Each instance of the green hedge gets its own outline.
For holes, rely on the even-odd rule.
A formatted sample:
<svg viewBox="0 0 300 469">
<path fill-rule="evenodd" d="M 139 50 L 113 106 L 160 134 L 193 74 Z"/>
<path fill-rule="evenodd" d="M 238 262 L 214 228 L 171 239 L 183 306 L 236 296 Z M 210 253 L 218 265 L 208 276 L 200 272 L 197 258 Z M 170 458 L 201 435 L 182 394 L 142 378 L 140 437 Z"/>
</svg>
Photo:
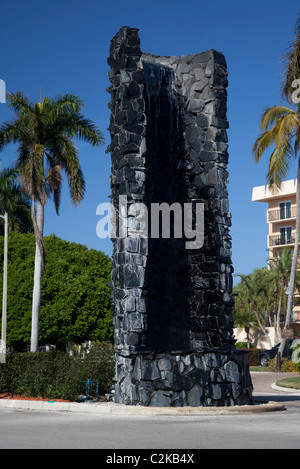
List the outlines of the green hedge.
<svg viewBox="0 0 300 469">
<path fill-rule="evenodd" d="M 93 350 L 84 358 L 71 357 L 62 352 L 28 353 L 16 353 L 6 355 L 6 364 L 0 364 L 0 393 L 12 393 L 30 397 L 41 397 L 51 399 L 63 399 L 71 401 L 77 401 L 79 395 L 85 395 L 86 391 L 86 383 L 87 379 L 99 382 L 99 395 L 104 395 L 113 384 L 114 368 L 114 356 L 113 351 L 109 350 Z"/>
</svg>

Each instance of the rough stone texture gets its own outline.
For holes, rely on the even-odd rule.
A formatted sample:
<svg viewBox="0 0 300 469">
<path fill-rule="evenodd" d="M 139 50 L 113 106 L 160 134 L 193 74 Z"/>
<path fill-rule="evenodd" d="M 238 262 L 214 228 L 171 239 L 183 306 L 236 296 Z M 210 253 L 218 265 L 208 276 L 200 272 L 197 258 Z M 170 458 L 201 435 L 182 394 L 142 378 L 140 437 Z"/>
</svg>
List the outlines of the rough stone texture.
<svg viewBox="0 0 300 469">
<path fill-rule="evenodd" d="M 113 289 L 113 314 L 115 330 L 116 372 L 115 402 L 156 406 L 240 405 L 252 403 L 252 389 L 246 355 L 235 349 L 233 336 L 231 238 L 229 232 L 231 217 L 229 210 L 226 167 L 228 162 L 226 103 L 227 71 L 224 55 L 214 50 L 184 57 L 161 57 L 142 53 L 137 29 L 123 27 L 112 40 L 108 62 L 110 66 L 110 124 L 111 142 L 109 148 L 112 163 L 111 198 L 115 208 L 117 237 L 113 241 L 112 285 Z M 161 232 L 157 238 L 150 237 L 151 226 L 149 222 L 149 236 L 144 238 L 134 216 L 138 201 L 150 209 L 150 204 L 204 203 L 204 245 L 199 249 L 187 249 L 184 237 L 163 238 Z M 129 215 L 129 234 L 123 230 L 126 211 Z M 127 196 L 127 207 L 119 206 L 120 196 Z"/>
<path fill-rule="evenodd" d="M 251 396 L 252 386 L 249 371 L 247 355 L 245 352 L 227 354 L 215 351 L 216 352 L 188 353 L 173 354 L 163 352 L 133 354 L 129 358 L 119 355 L 116 364 L 116 373 L 115 402 L 132 405 L 159 406 L 219 406 L 248 405 L 252 403 Z"/>
</svg>

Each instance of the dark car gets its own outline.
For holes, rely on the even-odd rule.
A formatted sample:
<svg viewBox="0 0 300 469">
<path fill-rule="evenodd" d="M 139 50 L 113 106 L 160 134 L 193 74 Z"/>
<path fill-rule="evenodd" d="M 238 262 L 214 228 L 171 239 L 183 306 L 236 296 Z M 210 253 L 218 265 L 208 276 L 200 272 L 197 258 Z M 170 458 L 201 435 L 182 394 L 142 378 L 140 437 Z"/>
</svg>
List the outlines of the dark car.
<svg viewBox="0 0 300 469">
<path fill-rule="evenodd" d="M 269 360 L 270 360 L 276 357 L 278 350 L 280 346 L 280 343 L 268 350 L 265 350 L 258 355 L 258 359 L 260 366 L 264 366 L 268 365 Z M 287 357 L 291 358 L 293 353 L 293 350 L 292 346 L 293 340 L 288 340 L 286 343 L 282 356 L 283 357 Z"/>
</svg>

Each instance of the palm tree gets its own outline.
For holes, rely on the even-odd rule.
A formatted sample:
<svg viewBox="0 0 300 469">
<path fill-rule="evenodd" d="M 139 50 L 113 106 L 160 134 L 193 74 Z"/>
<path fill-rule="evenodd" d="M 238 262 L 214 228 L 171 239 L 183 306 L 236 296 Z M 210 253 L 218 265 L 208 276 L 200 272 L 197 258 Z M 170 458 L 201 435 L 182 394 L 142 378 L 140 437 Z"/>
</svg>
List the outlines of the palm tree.
<svg viewBox="0 0 300 469">
<path fill-rule="evenodd" d="M 103 135 L 96 127 L 93 122 L 85 118 L 80 112 L 83 106 L 83 101 L 76 96 L 68 94 L 53 98 L 45 98 L 36 103 L 30 101 L 21 91 L 15 94 L 10 93 L 7 98 L 8 105 L 15 112 L 16 116 L 11 122 L 5 122 L 0 128 L 0 151 L 11 142 L 18 143 L 18 160 L 17 165 L 21 180 L 21 189 L 31 198 L 31 212 L 36 243 L 34 282 L 32 312 L 31 351 L 37 351 L 41 293 L 41 277 L 46 255 L 43 239 L 44 217 L 44 208 L 49 197 L 53 196 L 56 211 L 59 215 L 62 179 L 61 174 L 63 170 L 66 174 L 72 203 L 76 206 L 82 201 L 85 193 L 85 183 L 79 160 L 79 155 L 72 138 L 78 138 L 96 146 L 103 144 Z"/>
<path fill-rule="evenodd" d="M 243 297 L 243 301 L 245 305 L 244 309 L 250 312 L 255 316 L 257 325 L 272 346 L 266 327 L 266 313 L 270 301 L 268 287 L 268 282 L 265 281 L 266 276 L 270 277 L 267 268 L 262 269 L 255 269 L 250 275 L 240 274 L 235 275 L 241 278 L 240 288 L 243 289 L 237 292 Z"/>
<path fill-rule="evenodd" d="M 276 189 L 280 188 L 282 182 L 286 176 L 294 159 L 298 159 L 296 200 L 297 208 L 296 222 L 295 245 L 293 254 L 289 285 L 289 291 L 286 318 L 284 329 L 289 329 L 292 315 L 294 293 L 298 254 L 300 217 L 300 159 L 297 157 L 300 149 L 300 104 L 296 110 L 291 109 L 284 106 L 276 106 L 269 108 L 263 113 L 261 121 L 261 128 L 262 134 L 256 141 L 253 147 L 253 154 L 257 163 L 266 149 L 272 146 L 275 147 L 270 157 L 269 164 L 269 170 L 267 176 L 267 182 L 272 190 L 276 192 Z M 283 339 L 281 344 L 283 349 L 285 344 Z"/>
<path fill-rule="evenodd" d="M 253 312 L 246 308 L 239 308 L 235 311 L 234 316 L 234 326 L 240 329 L 244 329 L 246 335 L 247 343 L 247 348 L 249 349 L 251 344 L 250 339 L 250 329 L 254 327 L 255 321 L 255 317 L 253 313 Z"/>
<path fill-rule="evenodd" d="M 300 148 L 300 104 L 291 108 L 281 105 L 266 108 L 262 115 L 260 124 L 261 134 L 257 139 L 252 149 L 254 156 L 255 162 L 259 162 L 264 152 L 270 147 L 274 148 L 269 159 L 269 167 L 267 177 L 267 183 L 274 192 L 280 188 L 282 182 L 285 178 L 294 160 L 298 160 L 296 201 L 297 206 L 295 244 L 292 260 L 286 318 L 284 328 L 289 330 L 291 321 L 294 295 L 298 253 L 300 220 L 300 160 L 298 156 Z M 300 16 L 296 22 L 295 35 L 295 39 L 291 45 L 288 53 L 284 57 L 286 65 L 286 71 L 282 95 L 290 101 L 293 80 L 300 78 Z M 283 338 L 278 354 L 282 354 L 286 340 Z"/>
<path fill-rule="evenodd" d="M 280 325 L 280 319 L 281 311 L 286 309 L 286 293 L 288 289 L 288 283 L 290 278 L 292 262 L 292 256 L 290 248 L 286 247 L 282 250 L 281 255 L 268 260 L 269 265 L 270 269 L 270 273 L 273 274 L 271 277 L 274 283 L 278 299 L 277 312 L 274 311 L 274 325 L 276 332 L 277 337 L 282 341 L 282 337 Z M 296 276 L 296 283 L 299 284 L 299 274 L 297 271 Z"/>
<path fill-rule="evenodd" d="M 284 79 L 282 85 L 282 94 L 287 101 L 291 103 L 291 97 L 296 88 L 293 87 L 293 83 L 295 79 L 300 79 L 300 13 L 295 26 L 294 40 L 291 43 L 286 53 L 283 57 L 285 73 L 284 74 Z"/>
<path fill-rule="evenodd" d="M 3 216 L 6 212 L 8 215 L 8 221 L 9 231 L 14 231 L 16 230 L 25 233 L 32 232 L 33 228 L 31 216 L 31 205 L 30 198 L 24 193 L 20 191 L 19 180 L 19 174 L 16 168 L 6 168 L 0 172 L 0 212 Z M 4 234 L 4 227 L 1 217 L 0 220 L 0 234 Z"/>
</svg>

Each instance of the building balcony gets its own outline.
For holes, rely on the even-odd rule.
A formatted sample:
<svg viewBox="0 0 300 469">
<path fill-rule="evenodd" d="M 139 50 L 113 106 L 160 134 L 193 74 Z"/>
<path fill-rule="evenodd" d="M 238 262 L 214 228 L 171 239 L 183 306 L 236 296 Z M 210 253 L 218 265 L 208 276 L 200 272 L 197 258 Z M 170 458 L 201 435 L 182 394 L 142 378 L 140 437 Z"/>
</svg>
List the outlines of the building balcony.
<svg viewBox="0 0 300 469">
<path fill-rule="evenodd" d="M 291 247 L 295 242 L 295 240 L 293 236 L 289 237 L 277 235 L 273 236 L 268 236 L 268 246 L 269 248 L 276 247 L 282 247 L 290 245 Z"/>
<path fill-rule="evenodd" d="M 268 223 L 281 222 L 279 221 L 288 220 L 292 220 L 296 219 L 296 207 L 294 206 L 287 210 L 275 209 L 271 209 L 267 211 L 267 219 Z"/>
</svg>

